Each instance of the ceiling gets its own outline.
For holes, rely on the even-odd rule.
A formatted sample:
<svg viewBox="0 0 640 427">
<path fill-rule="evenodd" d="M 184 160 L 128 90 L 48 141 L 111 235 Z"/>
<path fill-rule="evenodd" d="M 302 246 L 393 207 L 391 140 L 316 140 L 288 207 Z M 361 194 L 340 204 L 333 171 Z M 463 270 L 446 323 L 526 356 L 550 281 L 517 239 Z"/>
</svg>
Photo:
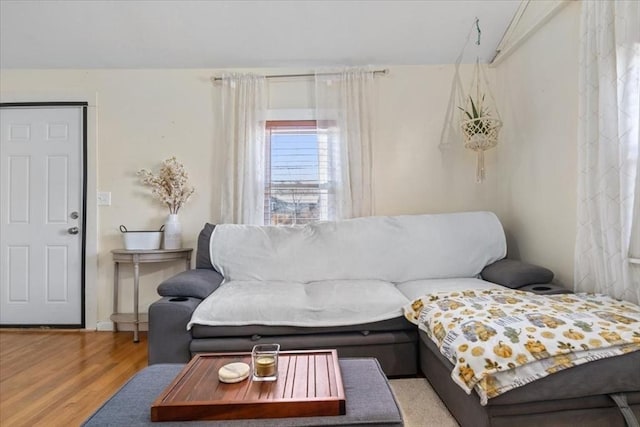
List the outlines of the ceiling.
<svg viewBox="0 0 640 427">
<path fill-rule="evenodd" d="M 493 58 L 496 48 L 520 4 L 520 0 L 445 0 L 441 1 L 309 0 L 218 1 L 170 0 L 54 0 L 50 1 L 0 0 L 0 68 L 209 68 L 310 67 L 375 64 L 404 65 L 455 63 L 478 16 L 482 33 L 480 48 L 475 47 L 475 29 L 465 53 L 464 62 L 474 61 L 477 54 L 486 63 Z"/>
</svg>

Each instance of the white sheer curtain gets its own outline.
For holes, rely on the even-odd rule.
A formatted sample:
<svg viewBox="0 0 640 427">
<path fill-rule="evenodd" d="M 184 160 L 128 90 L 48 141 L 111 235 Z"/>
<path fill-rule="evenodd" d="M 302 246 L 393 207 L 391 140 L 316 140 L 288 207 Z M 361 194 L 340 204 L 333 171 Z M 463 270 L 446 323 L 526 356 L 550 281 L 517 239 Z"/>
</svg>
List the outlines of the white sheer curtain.
<svg viewBox="0 0 640 427">
<path fill-rule="evenodd" d="M 223 75 L 222 86 L 220 127 L 221 131 L 221 150 L 223 170 L 223 186 L 221 196 L 221 221 L 225 223 L 262 224 L 264 220 L 264 201 L 265 167 L 264 150 L 266 106 L 265 87 L 265 76 L 232 73 Z"/>
<path fill-rule="evenodd" d="M 372 154 L 373 114 L 375 106 L 374 73 L 370 69 L 350 68 L 337 72 L 317 72 L 315 78 L 316 114 L 321 161 L 325 160 L 329 166 L 326 176 L 321 176 L 321 180 L 327 191 L 327 201 L 328 219 L 340 219 L 373 215 L 372 168 Z"/>
<path fill-rule="evenodd" d="M 640 303 L 640 265 L 633 264 L 629 254 L 639 246 L 639 202 L 635 200 L 640 193 L 638 186 L 639 139 L 640 75 L 640 3 L 635 1 L 583 1 L 582 5 L 580 67 L 580 99 L 578 175 L 578 223 L 575 259 L 575 290 L 599 292 L 636 303 Z"/>
</svg>

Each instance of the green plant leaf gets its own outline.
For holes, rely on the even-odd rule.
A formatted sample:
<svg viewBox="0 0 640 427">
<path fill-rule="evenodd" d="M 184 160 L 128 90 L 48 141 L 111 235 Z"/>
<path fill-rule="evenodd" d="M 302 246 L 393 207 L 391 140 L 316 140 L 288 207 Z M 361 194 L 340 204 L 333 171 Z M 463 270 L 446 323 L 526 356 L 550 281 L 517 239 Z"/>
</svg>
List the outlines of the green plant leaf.
<svg viewBox="0 0 640 427">
<path fill-rule="evenodd" d="M 472 97 L 470 96 L 469 98 L 471 103 L 473 115 L 473 119 L 479 118 L 481 116 L 478 114 L 478 110 L 477 110 L 474 102 Z"/>
</svg>

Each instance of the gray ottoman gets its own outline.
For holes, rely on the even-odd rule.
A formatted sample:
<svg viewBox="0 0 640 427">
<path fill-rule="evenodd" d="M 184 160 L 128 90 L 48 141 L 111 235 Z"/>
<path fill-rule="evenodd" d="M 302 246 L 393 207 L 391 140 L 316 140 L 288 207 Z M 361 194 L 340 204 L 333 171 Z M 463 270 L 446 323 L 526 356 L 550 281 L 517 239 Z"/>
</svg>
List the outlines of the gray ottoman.
<svg viewBox="0 0 640 427">
<path fill-rule="evenodd" d="M 387 380 L 376 359 L 339 359 L 345 392 L 346 404 L 346 414 L 342 416 L 291 418 L 211 421 L 171 422 L 150 422 L 150 405 L 179 373 L 185 365 L 181 364 L 158 364 L 147 367 L 134 376 L 90 417 L 85 421 L 84 426 L 219 426 L 273 427 L 314 426 L 404 426 L 400 410 Z"/>
</svg>

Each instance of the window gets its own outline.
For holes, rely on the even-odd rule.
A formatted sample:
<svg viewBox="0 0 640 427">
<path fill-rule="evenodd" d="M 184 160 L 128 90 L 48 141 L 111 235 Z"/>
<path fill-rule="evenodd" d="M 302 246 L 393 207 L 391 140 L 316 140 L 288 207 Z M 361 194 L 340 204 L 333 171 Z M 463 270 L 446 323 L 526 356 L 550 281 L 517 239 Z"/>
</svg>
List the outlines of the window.
<svg viewBox="0 0 640 427">
<path fill-rule="evenodd" d="M 315 221 L 328 219 L 327 198 L 327 149 L 319 141 L 316 123 L 313 119 L 303 121 L 267 121 L 266 126 L 266 146 L 265 213 L 264 223 L 268 225 L 300 225 Z"/>
</svg>

